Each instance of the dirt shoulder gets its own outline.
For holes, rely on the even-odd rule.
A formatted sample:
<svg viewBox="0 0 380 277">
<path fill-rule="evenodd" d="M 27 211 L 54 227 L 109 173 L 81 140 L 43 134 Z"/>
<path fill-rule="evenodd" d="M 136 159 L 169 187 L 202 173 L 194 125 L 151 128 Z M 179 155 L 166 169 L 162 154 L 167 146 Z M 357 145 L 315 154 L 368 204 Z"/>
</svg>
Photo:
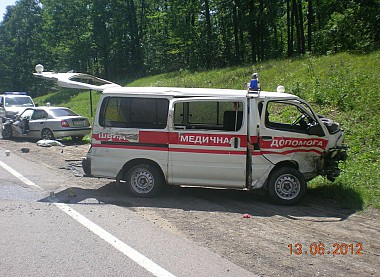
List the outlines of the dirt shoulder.
<svg viewBox="0 0 380 277">
<path fill-rule="evenodd" d="M 131 197 L 116 187 L 115 183 L 111 180 L 84 177 L 80 165 L 81 158 L 85 156 L 89 148 L 88 144 L 68 144 L 64 147 L 39 147 L 35 142 L 22 140 L 8 141 L 0 140 L 0 148 L 7 149 L 13 153 L 51 168 L 53 174 L 63 174 L 73 178 L 73 185 L 77 192 L 77 197 L 71 199 L 71 203 L 81 202 L 90 197 L 96 197 L 99 201 L 132 209 L 161 228 L 168 230 L 180 236 L 186 237 L 254 273 L 263 276 L 282 276 L 286 275 L 299 276 L 319 275 L 324 276 L 379 276 L 380 254 L 380 212 L 372 209 L 360 212 L 344 209 L 340 205 L 321 198 L 314 199 L 309 194 L 298 206 L 284 207 L 271 204 L 269 198 L 258 193 L 240 191 L 191 188 L 167 188 L 158 198 L 144 199 Z M 22 154 L 21 148 L 28 148 L 30 152 Z M 243 214 L 249 214 L 250 218 L 243 218 Z M 65 191 L 71 188 L 60 188 Z M 293 253 L 289 252 L 292 246 Z"/>
</svg>

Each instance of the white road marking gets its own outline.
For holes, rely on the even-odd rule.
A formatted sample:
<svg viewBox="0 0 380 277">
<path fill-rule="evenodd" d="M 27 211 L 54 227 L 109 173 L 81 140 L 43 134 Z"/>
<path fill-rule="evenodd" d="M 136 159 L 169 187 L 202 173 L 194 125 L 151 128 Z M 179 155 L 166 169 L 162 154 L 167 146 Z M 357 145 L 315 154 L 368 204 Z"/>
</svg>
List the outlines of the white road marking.
<svg viewBox="0 0 380 277">
<path fill-rule="evenodd" d="M 16 177 L 21 181 L 27 185 L 31 187 L 37 188 L 43 191 L 43 189 L 39 186 L 34 183 L 25 177 L 9 166 L 1 161 L 0 162 L 0 166 L 2 167 Z"/>
<path fill-rule="evenodd" d="M 155 276 L 162 277 L 175 277 L 175 276 L 140 253 L 99 226 L 82 215 L 66 204 L 62 203 L 54 203 L 55 206 L 81 224 L 89 230 L 98 236 L 128 257 L 139 265 L 144 268 Z M 0 166 L 2 167 L 12 174 L 25 184 L 29 186 L 37 188 L 43 191 L 43 189 L 39 186 L 22 175 L 15 170 L 4 163 L 0 161 Z"/>
<path fill-rule="evenodd" d="M 108 243 L 145 269 L 151 273 L 156 276 L 175 276 L 164 269 L 146 257 L 111 234 L 82 215 L 69 206 L 63 203 L 54 203 L 58 208 L 67 214 L 78 222 Z"/>
</svg>

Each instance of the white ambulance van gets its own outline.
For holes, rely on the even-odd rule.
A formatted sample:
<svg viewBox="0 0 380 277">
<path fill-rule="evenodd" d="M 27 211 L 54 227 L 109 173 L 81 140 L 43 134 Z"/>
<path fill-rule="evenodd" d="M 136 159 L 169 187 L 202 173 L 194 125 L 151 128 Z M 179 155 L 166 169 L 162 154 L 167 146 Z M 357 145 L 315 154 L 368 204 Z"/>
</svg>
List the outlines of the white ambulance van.
<svg viewBox="0 0 380 277">
<path fill-rule="evenodd" d="M 109 82 L 94 84 L 88 81 L 88 75 L 51 73 L 35 73 L 36 77 L 58 80 L 61 86 L 102 90 L 94 122 L 91 147 L 83 163 L 84 172 L 90 176 L 115 179 L 135 196 L 148 197 L 156 195 L 164 185 L 194 186 L 248 190 L 266 188 L 275 202 L 284 205 L 292 205 L 301 200 L 305 193 L 308 181 L 319 175 L 325 176 L 330 180 L 334 180 L 339 174 L 338 162 L 346 159 L 346 148 L 343 144 L 344 136 L 338 124 L 314 112 L 309 104 L 295 95 L 277 92 L 196 88 L 136 87 L 123 87 Z"/>
</svg>

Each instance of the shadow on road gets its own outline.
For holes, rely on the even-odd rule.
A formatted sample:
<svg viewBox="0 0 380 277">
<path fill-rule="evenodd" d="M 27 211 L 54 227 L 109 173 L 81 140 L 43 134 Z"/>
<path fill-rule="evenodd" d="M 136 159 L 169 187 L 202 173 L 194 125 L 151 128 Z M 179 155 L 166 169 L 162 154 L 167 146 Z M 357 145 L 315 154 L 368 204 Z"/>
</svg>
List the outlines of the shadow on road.
<svg viewBox="0 0 380 277">
<path fill-rule="evenodd" d="M 113 181 L 97 189 L 85 189 L 77 187 L 72 187 L 56 193 L 39 201 L 42 202 L 57 202 L 82 205 L 101 205 L 108 204 L 128 208 L 136 208 L 140 207 L 151 208 L 178 209 L 185 211 L 199 211 L 216 212 L 244 214 L 248 213 L 252 216 L 265 217 L 280 216 L 295 220 L 309 220 L 315 222 L 329 222 L 342 221 L 346 219 L 356 211 L 342 208 L 338 203 L 327 199 L 315 198 L 314 193 L 307 195 L 303 201 L 296 206 L 281 206 L 272 204 L 270 199 L 264 192 L 256 191 L 243 191 L 223 189 L 214 189 L 187 187 L 177 187 L 167 186 L 160 195 L 154 198 L 142 198 L 130 196 Z"/>
</svg>

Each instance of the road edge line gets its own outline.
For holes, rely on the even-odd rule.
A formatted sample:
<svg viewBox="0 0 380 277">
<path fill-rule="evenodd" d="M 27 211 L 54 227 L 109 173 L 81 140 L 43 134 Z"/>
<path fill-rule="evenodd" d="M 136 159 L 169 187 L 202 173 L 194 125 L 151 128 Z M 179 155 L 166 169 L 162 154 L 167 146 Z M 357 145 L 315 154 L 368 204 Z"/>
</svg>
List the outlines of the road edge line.
<svg viewBox="0 0 380 277">
<path fill-rule="evenodd" d="M 63 203 L 52 203 L 60 210 L 68 215 L 76 221 L 111 245 L 133 261 L 145 269 L 150 272 L 155 276 L 160 277 L 176 277 L 166 270 L 125 243 L 81 214 L 72 208 L 68 205 Z M 28 186 L 35 187 L 43 191 L 45 191 L 42 188 L 22 175 L 11 167 L 0 161 L 0 166 L 16 177 Z"/>
<path fill-rule="evenodd" d="M 0 161 L 0 166 L 2 167 L 17 178 L 25 184 L 29 186 L 30 187 L 32 187 L 40 189 L 41 191 L 45 191 L 41 187 L 36 184 L 28 179 L 18 172 L 11 167 L 4 163 L 5 162 Z"/>
<path fill-rule="evenodd" d="M 142 267 L 156 276 L 163 277 L 174 277 L 174 275 L 169 272 L 125 243 L 82 215 L 71 207 L 64 203 L 54 203 L 55 206 L 81 224 L 86 228 L 108 243 L 128 257 Z"/>
</svg>

